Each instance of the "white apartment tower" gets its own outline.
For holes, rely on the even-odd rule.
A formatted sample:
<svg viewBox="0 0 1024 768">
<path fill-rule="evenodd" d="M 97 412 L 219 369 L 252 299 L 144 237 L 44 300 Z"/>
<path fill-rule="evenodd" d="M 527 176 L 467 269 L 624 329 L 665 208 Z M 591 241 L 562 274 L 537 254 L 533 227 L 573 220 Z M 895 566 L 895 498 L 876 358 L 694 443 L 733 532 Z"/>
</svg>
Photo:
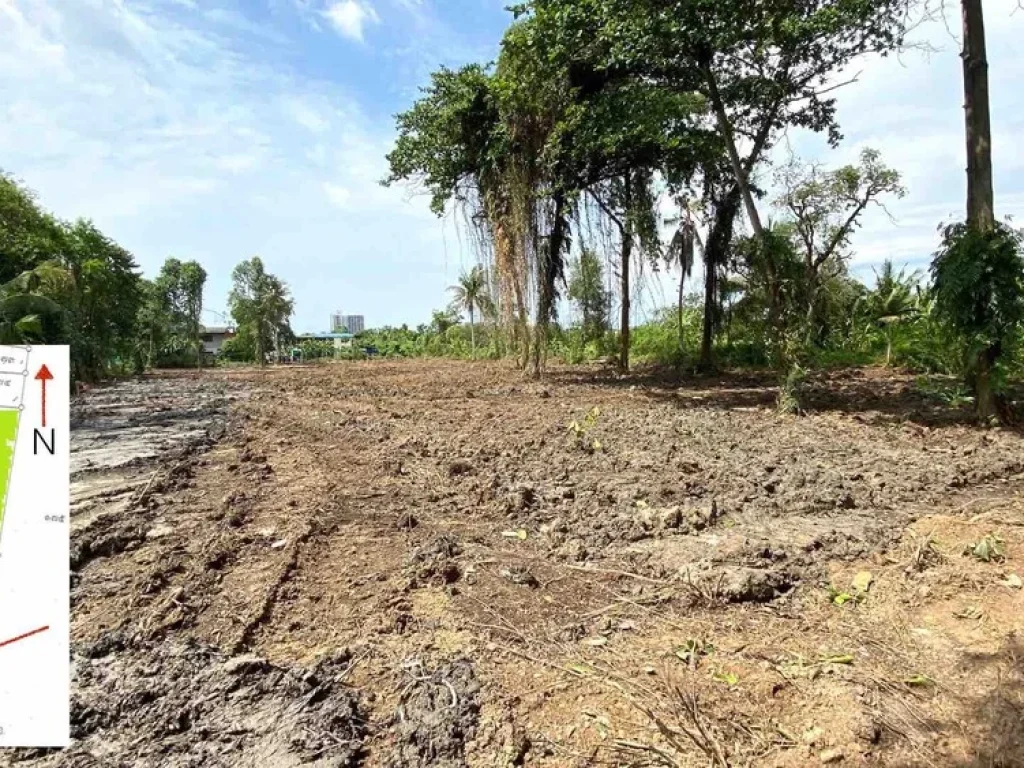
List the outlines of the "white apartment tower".
<svg viewBox="0 0 1024 768">
<path fill-rule="evenodd" d="M 363 315 L 344 315 L 339 311 L 331 315 L 331 332 L 337 333 L 343 330 L 354 335 L 365 331 L 365 321 Z"/>
</svg>

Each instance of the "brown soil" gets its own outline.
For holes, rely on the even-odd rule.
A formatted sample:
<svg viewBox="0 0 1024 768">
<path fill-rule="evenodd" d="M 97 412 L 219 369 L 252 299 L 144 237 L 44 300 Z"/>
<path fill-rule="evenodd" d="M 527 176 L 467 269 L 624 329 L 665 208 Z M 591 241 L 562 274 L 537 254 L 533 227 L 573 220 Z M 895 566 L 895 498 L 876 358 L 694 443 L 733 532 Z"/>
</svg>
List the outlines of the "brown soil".
<svg viewBox="0 0 1024 768">
<path fill-rule="evenodd" d="M 435 362 L 382 362 L 157 376 L 87 394 L 76 406 L 73 549 L 74 745 L 64 752 L 20 751 L 13 760 L 38 766 L 316 766 L 863 765 L 1024 766 L 1024 593 L 1013 576 L 1024 576 L 1024 443 L 1016 432 L 972 428 L 963 413 L 916 394 L 913 379 L 882 371 L 848 371 L 815 381 L 803 416 L 778 416 L 771 387 L 757 377 L 671 382 L 584 369 L 556 369 L 542 382 L 528 382 L 506 365 Z M 1002 540 L 990 563 L 962 552 L 988 533 Z M 866 594 L 851 584 L 871 573 Z"/>
</svg>

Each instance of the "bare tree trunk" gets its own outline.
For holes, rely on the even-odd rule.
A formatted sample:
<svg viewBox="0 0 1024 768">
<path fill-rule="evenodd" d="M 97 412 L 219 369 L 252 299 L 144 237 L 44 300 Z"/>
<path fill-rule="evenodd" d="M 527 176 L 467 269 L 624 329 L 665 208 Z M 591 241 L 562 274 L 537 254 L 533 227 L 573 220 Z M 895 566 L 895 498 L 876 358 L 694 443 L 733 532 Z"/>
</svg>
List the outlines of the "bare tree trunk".
<svg viewBox="0 0 1024 768">
<path fill-rule="evenodd" d="M 816 331 L 817 309 L 818 293 L 819 289 L 817 273 L 812 266 L 808 265 L 805 279 L 808 293 L 807 306 L 805 321 L 805 343 L 808 347 L 815 342 Z"/>
<path fill-rule="evenodd" d="M 740 195 L 739 188 L 733 184 L 723 196 L 716 199 L 714 206 L 714 218 L 704 251 L 705 273 L 705 297 L 700 364 L 701 369 L 708 370 L 713 367 L 713 346 L 717 315 L 718 271 L 724 265 L 740 203 Z"/>
<path fill-rule="evenodd" d="M 719 91 L 713 71 L 709 63 L 703 66 L 706 81 L 720 131 L 725 139 L 726 148 L 739 192 L 756 238 L 764 249 L 764 257 L 769 286 L 769 301 L 768 324 L 775 343 L 780 343 L 782 334 L 782 318 L 781 295 L 778 272 L 774 259 L 774 254 L 770 252 L 768 239 L 751 192 L 748 177 L 748 170 L 741 161 L 736 145 L 734 132 Z M 756 155 L 751 155 L 749 161 L 755 160 Z"/>
<path fill-rule="evenodd" d="M 685 349 L 684 340 L 684 315 L 683 311 L 684 295 L 685 271 L 681 271 L 678 295 L 678 340 L 680 355 L 682 355 Z"/>
<path fill-rule="evenodd" d="M 476 359 L 475 330 L 474 306 L 471 304 L 469 308 L 471 340 L 471 358 Z"/>
<path fill-rule="evenodd" d="M 716 306 L 718 268 L 714 259 L 718 259 L 717 244 L 715 248 L 709 247 L 705 254 L 705 297 L 700 364 L 700 368 L 706 371 L 713 367 L 713 347 Z"/>
<path fill-rule="evenodd" d="M 988 82 L 988 69 L 982 0 L 962 0 L 963 40 L 962 62 L 963 66 L 966 147 L 967 151 L 967 225 L 983 234 L 991 233 L 995 227 L 991 150 L 991 129 Z M 992 382 L 992 369 L 999 356 L 998 346 L 991 346 L 978 352 L 972 374 L 977 416 L 984 422 L 998 416 L 997 401 Z"/>
<path fill-rule="evenodd" d="M 562 250 L 569 237 L 569 224 L 566 213 L 566 201 L 563 193 L 556 192 L 554 196 L 554 209 L 551 229 L 547 242 L 541 249 L 539 264 L 539 298 L 537 310 L 537 323 L 533 354 L 533 375 L 539 378 L 546 356 L 549 324 L 553 314 L 556 283 L 563 273 Z"/>
<path fill-rule="evenodd" d="M 620 343 L 619 370 L 624 373 L 629 371 L 630 339 L 630 312 L 631 308 L 630 293 L 630 266 L 633 245 L 632 212 L 632 175 L 628 172 L 624 177 L 624 202 L 622 220 L 619 224 L 621 240 L 620 287 L 621 298 L 620 321 Z"/>
<path fill-rule="evenodd" d="M 963 47 L 962 56 L 964 80 L 967 157 L 967 223 L 983 232 L 990 232 L 994 227 L 994 199 L 992 175 L 990 111 L 989 102 L 988 69 L 982 0 L 962 0 L 963 24 Z"/>
<path fill-rule="evenodd" d="M 716 79 L 710 65 L 704 65 L 704 73 L 713 107 L 715 111 L 719 129 L 725 139 L 726 147 L 736 182 L 752 227 L 757 238 L 763 239 L 764 231 L 757 208 L 752 196 L 746 171 L 739 156 L 732 127 L 718 88 Z"/>
<path fill-rule="evenodd" d="M 629 371 L 630 341 L 630 316 L 631 312 L 630 289 L 630 267 L 632 248 L 632 233 L 628 224 L 622 231 L 621 262 L 621 279 L 620 283 L 621 299 L 620 332 L 620 350 L 619 369 L 624 373 Z"/>
</svg>

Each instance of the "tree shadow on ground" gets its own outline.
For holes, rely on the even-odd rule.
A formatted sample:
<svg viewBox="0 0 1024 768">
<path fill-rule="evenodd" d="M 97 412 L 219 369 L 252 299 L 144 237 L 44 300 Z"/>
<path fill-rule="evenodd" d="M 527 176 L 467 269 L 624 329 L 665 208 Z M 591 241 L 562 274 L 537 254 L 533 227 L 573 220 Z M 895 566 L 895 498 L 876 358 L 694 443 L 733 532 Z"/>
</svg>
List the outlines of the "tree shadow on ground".
<svg viewBox="0 0 1024 768">
<path fill-rule="evenodd" d="M 971 653 L 966 656 L 966 665 L 980 676 L 993 677 L 995 681 L 980 700 L 972 700 L 964 704 L 968 713 L 964 725 L 973 738 L 973 756 L 965 762 L 958 763 L 958 768 L 1006 768 L 1024 766 L 1024 644 L 1016 634 L 1010 634 L 996 653 Z"/>
<path fill-rule="evenodd" d="M 890 369 L 876 368 L 855 368 L 811 373 L 801 385 L 799 399 L 803 411 L 808 414 L 834 412 L 848 414 L 867 424 L 913 423 L 928 428 L 976 424 L 970 404 L 960 404 L 924 390 L 919 385 L 917 376 Z M 588 370 L 574 369 L 555 369 L 547 376 L 552 382 L 568 385 L 584 385 L 622 389 L 632 388 L 653 399 L 683 407 L 703 407 L 727 410 L 776 407 L 779 389 L 779 375 L 771 370 L 732 372 L 705 375 L 681 374 L 670 369 L 642 369 L 624 376 L 608 368 Z M 949 389 L 955 388 L 956 381 L 950 377 L 930 377 L 934 381 Z"/>
</svg>

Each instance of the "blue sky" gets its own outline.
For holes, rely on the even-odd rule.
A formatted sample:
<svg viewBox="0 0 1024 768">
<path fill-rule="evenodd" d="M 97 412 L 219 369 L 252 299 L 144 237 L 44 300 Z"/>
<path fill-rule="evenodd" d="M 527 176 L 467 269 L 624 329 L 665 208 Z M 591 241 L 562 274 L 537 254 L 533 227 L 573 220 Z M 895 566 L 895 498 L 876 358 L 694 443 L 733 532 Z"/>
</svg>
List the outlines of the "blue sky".
<svg viewBox="0 0 1024 768">
<path fill-rule="evenodd" d="M 393 136 L 393 114 L 407 107 L 433 68 L 492 59 L 508 17 L 505 0 L 0 0 L 0 166 L 36 189 L 44 205 L 62 218 L 89 217 L 134 254 L 146 274 L 153 275 L 167 256 L 200 260 L 210 273 L 206 302 L 212 310 L 225 310 L 232 266 L 256 253 L 291 286 L 296 302 L 295 330 L 325 330 L 332 310 L 365 314 L 369 325 L 420 323 L 447 300 L 445 290 L 474 256 L 454 217 L 439 221 L 428 212 L 426 199 L 408 190 L 379 187 Z M 818 138 L 794 133 L 788 144 L 802 156 L 835 165 L 854 159 L 863 146 L 876 147 L 905 177 L 909 197 L 890 206 L 895 225 L 880 211 L 871 212 L 855 240 L 855 268 L 863 272 L 886 256 L 921 267 L 935 246 L 937 223 L 962 215 L 964 151 L 958 43 L 940 21 L 915 33 L 935 50 L 858 64 L 859 81 L 840 92 L 840 118 L 847 138 L 839 151 L 828 151 Z M 1016 0 L 987 0 L 998 214 L 1024 216 L 1024 12 L 1013 13 Z M 646 312 L 666 294 L 655 280 L 639 311 Z"/>
</svg>

